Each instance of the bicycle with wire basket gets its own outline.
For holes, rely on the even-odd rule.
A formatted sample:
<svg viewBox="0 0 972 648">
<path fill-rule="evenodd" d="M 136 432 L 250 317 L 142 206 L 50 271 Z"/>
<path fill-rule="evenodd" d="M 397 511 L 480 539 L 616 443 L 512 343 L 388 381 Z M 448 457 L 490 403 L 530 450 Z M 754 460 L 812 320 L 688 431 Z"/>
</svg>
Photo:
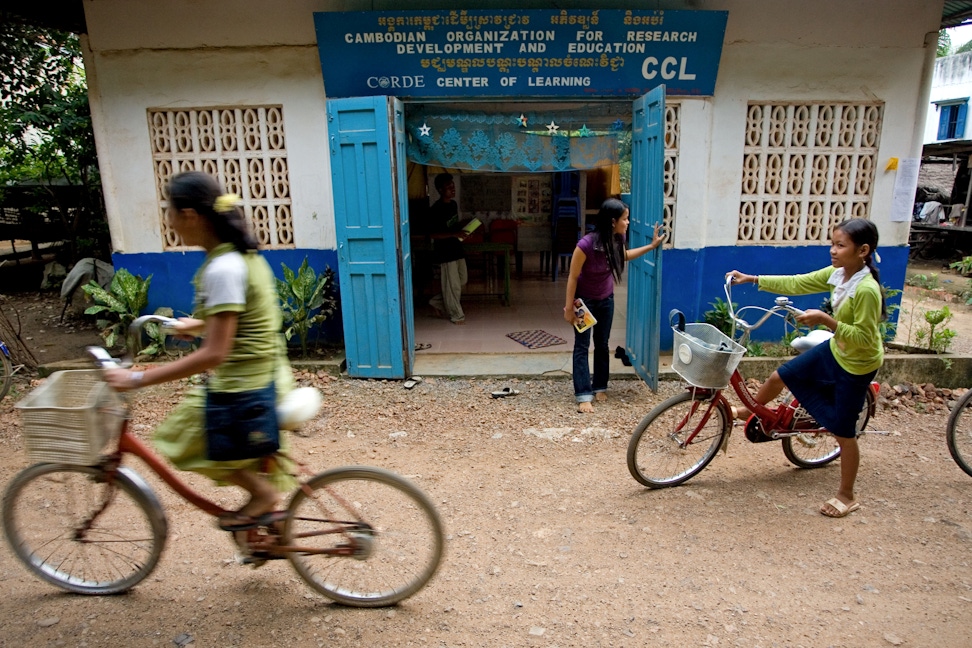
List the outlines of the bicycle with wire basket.
<svg viewBox="0 0 972 648">
<path fill-rule="evenodd" d="M 672 311 L 674 344 L 672 368 L 688 383 L 686 390 L 666 400 L 647 414 L 634 431 L 627 450 L 627 466 L 635 480 L 650 488 L 671 487 L 687 481 L 705 468 L 720 450 L 727 448 L 733 425 L 732 409 L 724 393 L 728 385 L 752 414 L 745 423 L 745 435 L 750 442 L 781 441 L 784 454 L 791 463 L 802 468 L 817 468 L 838 459 L 840 449 L 834 437 L 819 425 L 789 392 L 784 391 L 777 406 L 758 404 L 737 367 L 752 333 L 774 316 L 783 318 L 785 326 L 797 327 L 794 317 L 803 314 L 786 296 L 777 297 L 772 308 L 747 306 L 735 311 L 731 296 L 731 277 L 727 277 L 724 288 L 732 325 L 731 335 L 727 336 L 713 326 L 706 324 L 684 324 L 684 316 L 677 311 Z M 859 437 L 874 413 L 879 384 L 872 381 L 866 395 L 866 402 L 856 422 Z M 829 331 L 817 330 L 795 339 L 791 344 L 799 353 L 833 337 Z M 752 325 L 739 316 L 749 309 L 762 311 L 763 315 Z M 743 332 L 736 342 L 737 328 Z"/>
<path fill-rule="evenodd" d="M 175 472 L 129 429 L 129 405 L 101 379 L 101 369 L 120 365 L 102 348 L 88 347 L 100 369 L 58 372 L 18 404 L 23 416 L 28 456 L 36 463 L 16 475 L 4 492 L 2 518 L 5 535 L 18 558 L 35 576 L 73 593 L 100 595 L 125 592 L 147 577 L 158 563 L 166 541 L 167 521 L 160 501 L 139 473 L 121 463 L 128 455 L 137 457 L 188 503 L 217 518 L 230 512 L 192 490 Z M 271 560 L 286 559 L 311 588 L 339 603 L 360 607 L 390 606 L 416 593 L 433 577 L 443 553 L 444 535 L 440 517 L 428 497 L 407 479 L 377 467 L 351 466 L 331 469 L 301 481 L 285 509 L 261 516 L 245 530 L 247 547 L 241 562 L 257 567 Z M 299 387 L 277 404 L 281 429 L 294 429 L 317 414 L 322 400 L 318 390 Z M 142 325 L 152 321 L 168 327 L 175 321 L 149 314 L 132 323 L 129 335 L 140 335 Z M 280 454 L 269 457 L 268 462 L 291 459 Z"/>
</svg>

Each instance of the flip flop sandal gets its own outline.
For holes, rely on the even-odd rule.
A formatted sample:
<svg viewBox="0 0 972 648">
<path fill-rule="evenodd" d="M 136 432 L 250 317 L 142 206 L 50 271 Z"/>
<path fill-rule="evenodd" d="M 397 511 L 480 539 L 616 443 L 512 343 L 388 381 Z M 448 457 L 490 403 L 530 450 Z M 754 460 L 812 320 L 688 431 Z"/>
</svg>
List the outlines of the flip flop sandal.
<svg viewBox="0 0 972 648">
<path fill-rule="evenodd" d="M 509 387 L 507 387 L 501 390 L 495 391 L 491 393 L 492 398 L 496 399 L 514 395 L 520 394 L 520 391 Z"/>
<path fill-rule="evenodd" d="M 409 390 L 413 389 L 416 385 L 420 384 L 423 380 L 420 376 L 413 376 L 402 384 L 404 388 Z"/>
<path fill-rule="evenodd" d="M 416 351 L 421 351 L 425 350 L 430 349 L 432 345 L 429 343 L 416 343 L 414 347 L 415 352 Z"/>
<path fill-rule="evenodd" d="M 222 530 L 230 532 L 235 532 L 244 531 L 264 526 L 269 526 L 277 522 L 285 521 L 289 517 L 288 511 L 278 510 L 263 514 L 255 518 L 253 517 L 234 513 L 221 517 L 218 521 L 217 525 Z"/>
</svg>

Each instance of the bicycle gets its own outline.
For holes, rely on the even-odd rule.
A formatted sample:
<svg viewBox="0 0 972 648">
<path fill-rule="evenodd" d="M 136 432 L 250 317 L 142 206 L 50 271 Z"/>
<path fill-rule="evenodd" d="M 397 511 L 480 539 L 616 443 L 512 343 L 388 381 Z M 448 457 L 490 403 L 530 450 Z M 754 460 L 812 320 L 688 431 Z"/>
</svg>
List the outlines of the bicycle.
<svg viewBox="0 0 972 648">
<path fill-rule="evenodd" d="M 164 548 L 167 534 L 166 516 L 158 498 L 138 472 L 121 464 L 128 454 L 139 458 L 177 494 L 202 511 L 216 517 L 230 513 L 185 485 L 168 465 L 129 430 L 130 405 L 101 379 L 100 370 L 119 365 L 103 348 L 88 347 L 101 369 L 59 372 L 27 398 L 23 411 L 26 431 L 57 418 L 56 426 L 74 426 L 92 439 L 71 440 L 58 433 L 57 443 L 45 446 L 41 429 L 33 453 L 42 460 L 18 473 L 4 492 L 2 520 L 7 539 L 18 558 L 34 575 L 62 589 L 79 594 L 104 595 L 128 591 L 154 571 Z M 242 562 L 258 567 L 270 560 L 286 559 L 310 587 L 336 602 L 355 607 L 380 607 L 394 604 L 418 592 L 433 577 L 443 554 L 443 526 L 431 500 L 407 479 L 378 467 L 348 466 L 327 470 L 301 482 L 284 510 L 262 515 L 246 532 L 247 555 Z M 321 394 L 311 388 L 295 389 L 277 406 L 281 429 L 292 429 L 318 414 Z M 169 326 L 174 320 L 151 315 L 133 321 L 129 333 L 137 333 L 147 321 Z M 108 454 L 98 455 L 104 436 L 110 437 Z M 79 393 L 84 407 L 72 407 L 72 392 Z M 82 446 L 81 451 L 65 452 L 70 446 Z M 56 404 L 71 412 L 65 417 Z M 35 414 L 39 424 L 27 421 Z M 30 452 L 32 439 L 25 431 Z"/>
<path fill-rule="evenodd" d="M 730 276 L 724 286 L 732 327 L 730 337 L 708 324 L 690 324 L 691 333 L 680 333 L 675 323 L 676 346 L 672 366 L 689 384 L 686 391 L 667 399 L 645 416 L 634 431 L 627 450 L 627 466 L 635 480 L 650 488 L 671 487 L 687 481 L 706 467 L 720 450 L 727 448 L 733 425 L 731 406 L 723 393 L 727 383 L 752 414 L 745 423 L 745 435 L 750 442 L 781 441 L 784 454 L 791 463 L 802 468 L 816 468 L 834 461 L 841 453 L 834 437 L 817 423 L 790 393 L 784 392 L 777 407 L 757 403 L 737 367 L 751 334 L 773 316 L 781 317 L 796 329 L 797 324 L 791 317 L 803 314 L 786 296 L 777 297 L 771 309 L 748 305 L 736 312 L 732 301 Z M 872 380 L 856 427 L 860 436 L 874 413 L 879 384 Z M 792 344 L 799 351 L 805 351 L 833 336 L 820 329 L 795 340 Z M 763 316 L 753 325 L 738 316 L 748 309 L 764 311 Z M 744 332 L 736 343 L 736 326 Z M 673 310 L 673 318 L 682 314 Z"/>
<path fill-rule="evenodd" d="M 946 428 L 946 438 L 949 451 L 956 464 L 967 474 L 972 476 L 972 422 L 972 416 L 967 415 L 966 411 L 972 401 L 972 389 L 961 397 L 952 410 L 949 416 Z"/>
</svg>

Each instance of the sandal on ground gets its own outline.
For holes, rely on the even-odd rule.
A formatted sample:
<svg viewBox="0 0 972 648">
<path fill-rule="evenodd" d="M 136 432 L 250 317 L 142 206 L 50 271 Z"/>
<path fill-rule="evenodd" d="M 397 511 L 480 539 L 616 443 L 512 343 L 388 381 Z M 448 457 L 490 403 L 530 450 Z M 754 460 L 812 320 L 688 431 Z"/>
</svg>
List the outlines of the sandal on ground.
<svg viewBox="0 0 972 648">
<path fill-rule="evenodd" d="M 497 399 L 520 394 L 520 391 L 510 387 L 506 387 L 501 390 L 495 391 L 491 393 L 492 398 Z"/>
<path fill-rule="evenodd" d="M 825 506 L 828 505 L 838 512 L 835 514 L 831 513 L 821 506 L 820 513 L 825 516 L 835 518 L 839 518 L 844 517 L 857 510 L 860 508 L 859 502 L 855 501 L 848 504 L 843 503 L 842 501 L 835 497 L 825 501 Z"/>
<path fill-rule="evenodd" d="M 221 516 L 218 521 L 218 527 L 222 530 L 230 532 L 235 532 L 244 531 L 255 528 L 269 526 L 279 522 L 285 521 L 288 517 L 288 511 L 276 510 L 254 517 L 234 512 Z"/>
</svg>

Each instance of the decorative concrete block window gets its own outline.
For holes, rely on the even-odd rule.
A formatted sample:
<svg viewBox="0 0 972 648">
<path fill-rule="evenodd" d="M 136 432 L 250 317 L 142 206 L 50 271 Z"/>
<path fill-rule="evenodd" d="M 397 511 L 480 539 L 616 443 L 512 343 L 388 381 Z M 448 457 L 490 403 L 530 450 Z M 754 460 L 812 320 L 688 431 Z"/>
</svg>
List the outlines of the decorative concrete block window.
<svg viewBox="0 0 972 648">
<path fill-rule="evenodd" d="M 965 127 L 968 104 L 968 98 L 946 102 L 937 102 L 937 106 L 939 111 L 939 125 L 937 135 L 937 140 L 960 139 L 964 139 L 965 135 Z"/>
<path fill-rule="evenodd" d="M 664 193 L 663 220 L 665 231 L 665 247 L 671 247 L 675 224 L 676 206 L 676 193 L 678 162 L 678 155 L 680 139 L 680 104 L 666 101 L 666 120 L 664 154 L 664 178 L 663 185 Z"/>
<path fill-rule="evenodd" d="M 148 117 L 161 229 L 164 250 L 179 250 L 185 247 L 176 232 L 168 227 L 165 216 L 168 205 L 164 192 L 170 178 L 176 173 L 194 170 L 210 173 L 219 179 L 228 192 L 240 195 L 244 212 L 261 248 L 294 248 L 292 213 L 287 152 L 284 134 L 283 112 L 280 106 L 254 107 L 200 108 L 174 110 L 149 109 Z"/>
<path fill-rule="evenodd" d="M 738 243 L 743 244 L 816 244 L 829 242 L 834 227 L 850 217 L 869 218 L 883 113 L 883 103 L 846 104 L 842 103 L 751 103 L 748 108 L 745 138 L 738 231 Z"/>
</svg>

